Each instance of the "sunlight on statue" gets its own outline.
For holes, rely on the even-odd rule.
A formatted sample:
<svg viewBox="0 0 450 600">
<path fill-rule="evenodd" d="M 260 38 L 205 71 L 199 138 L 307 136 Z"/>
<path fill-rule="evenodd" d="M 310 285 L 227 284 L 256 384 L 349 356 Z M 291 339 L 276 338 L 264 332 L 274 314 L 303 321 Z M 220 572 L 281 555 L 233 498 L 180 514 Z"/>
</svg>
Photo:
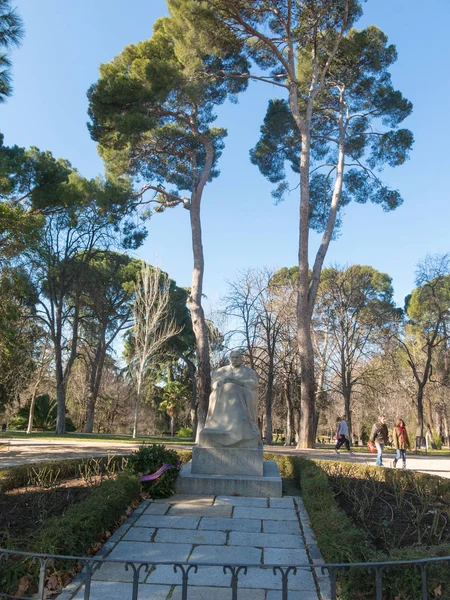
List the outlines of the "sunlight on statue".
<svg viewBox="0 0 450 600">
<path fill-rule="evenodd" d="M 258 391 L 258 376 L 254 370 L 243 365 L 243 358 L 240 350 L 233 350 L 230 354 L 230 365 L 219 368 L 213 375 L 212 382 L 212 391 L 210 397 L 208 413 L 204 429 L 199 434 L 198 445 L 202 447 L 235 447 L 254 448 L 258 447 L 261 441 L 261 435 L 257 423 Z"/>
</svg>

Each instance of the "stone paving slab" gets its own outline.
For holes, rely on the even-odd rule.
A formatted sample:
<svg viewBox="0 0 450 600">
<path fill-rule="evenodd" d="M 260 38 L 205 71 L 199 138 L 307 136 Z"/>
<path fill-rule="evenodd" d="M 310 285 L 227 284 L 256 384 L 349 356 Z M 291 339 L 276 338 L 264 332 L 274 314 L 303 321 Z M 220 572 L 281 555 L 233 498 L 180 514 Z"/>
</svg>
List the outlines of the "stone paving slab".
<svg viewBox="0 0 450 600">
<path fill-rule="evenodd" d="M 317 591 L 304 591 L 306 590 L 299 591 L 295 591 L 289 590 L 288 596 L 288 600 L 317 600 Z M 277 591 L 269 590 L 267 593 L 266 600 L 282 600 L 282 591 Z"/>
<path fill-rule="evenodd" d="M 179 529 L 175 530 L 171 529 L 158 529 L 154 541 L 158 543 L 170 543 L 177 544 L 184 543 L 210 545 L 225 545 L 227 540 L 227 535 L 225 531 L 193 530 L 183 530 Z"/>
<path fill-rule="evenodd" d="M 269 504 L 270 508 L 294 508 L 294 504 L 293 499 L 292 497 L 283 497 L 281 498 L 270 498 L 269 500 Z"/>
<path fill-rule="evenodd" d="M 165 544 L 121 541 L 116 546 L 108 557 L 112 559 L 128 561 L 186 562 L 193 546 L 189 544 Z"/>
<path fill-rule="evenodd" d="M 218 518 L 230 518 L 234 507 L 225 505 L 214 505 L 210 506 L 206 505 L 197 505 L 187 504 L 176 504 L 171 507 L 169 512 L 169 516 L 194 516 Z M 163 504 L 158 506 L 164 506 Z"/>
<path fill-rule="evenodd" d="M 217 496 L 214 502 L 214 505 L 223 505 L 240 506 L 255 507 L 259 507 L 263 508 L 268 507 L 268 498 L 255 498 L 235 496 Z"/>
<path fill-rule="evenodd" d="M 196 546 L 193 551 L 188 561 L 194 563 L 198 562 L 203 563 L 238 564 L 261 564 L 262 553 L 261 549 L 249 547 L 243 548 L 239 547 L 217 546 Z"/>
<path fill-rule="evenodd" d="M 293 507 L 290 509 L 264 508 L 242 507 L 235 507 L 234 512 L 234 518 L 249 519 L 260 519 L 288 521 L 297 521 L 297 514 Z"/>
<path fill-rule="evenodd" d="M 214 504 L 215 496 L 205 496 L 193 494 L 176 494 L 166 499 L 158 499 L 151 501 L 157 504 L 161 503 L 166 504 L 177 504 L 181 503 L 185 504 L 188 503 L 196 505 L 203 504 L 210 505 Z"/>
<path fill-rule="evenodd" d="M 235 531 L 261 532 L 261 520 L 251 519 L 253 520 L 233 518 L 213 518 L 205 517 L 201 519 L 199 527 L 200 530 L 206 529 L 208 530 Z"/>
<path fill-rule="evenodd" d="M 197 574 L 192 569 L 189 574 L 189 586 L 206 586 L 231 587 L 231 573 L 224 574 L 223 567 L 207 567 L 203 566 L 198 568 Z M 158 565 L 147 578 L 147 583 L 158 584 L 173 584 L 180 585 L 182 581 L 180 572 L 175 573 L 172 566 L 166 565 Z"/>
<path fill-rule="evenodd" d="M 272 568 L 260 568 L 252 567 L 248 569 L 246 576 L 242 572 L 239 576 L 239 587 L 271 590 L 281 590 L 282 586 L 281 573 L 274 574 Z M 305 570 L 297 570 L 297 575 L 289 574 L 289 581 L 288 590 L 303 590 L 313 592 L 316 590 L 315 582 L 312 574 L 309 569 Z M 315 599 L 317 600 L 317 593 Z"/>
<path fill-rule="evenodd" d="M 304 548 L 303 540 L 301 539 L 300 535 L 295 535 L 268 533 L 252 533 L 236 531 L 233 531 L 229 534 L 228 545 L 233 546 L 249 546 L 269 548 Z"/>
<path fill-rule="evenodd" d="M 131 599 L 132 589 L 132 585 L 125 583 L 112 582 L 93 582 L 91 587 L 90 600 L 126 600 Z M 142 584 L 139 587 L 139 592 L 138 596 L 139 600 L 166 600 L 171 588 L 164 585 L 158 586 Z M 81 590 L 74 598 L 74 600 L 83 600 L 84 596 L 84 590 Z"/>
<path fill-rule="evenodd" d="M 264 550 L 264 564 L 275 565 L 293 565 L 306 564 L 309 562 L 305 549 L 266 548 Z"/>
<path fill-rule="evenodd" d="M 133 582 L 133 569 L 131 568 L 126 569 L 126 562 L 106 562 L 97 570 L 96 570 L 92 577 L 92 581 L 103 581 L 126 582 Z M 139 574 L 139 582 L 141 583 L 145 581 L 147 574 L 143 566 Z"/>
<path fill-rule="evenodd" d="M 150 542 L 152 537 L 156 530 L 155 528 L 141 527 L 131 527 L 123 537 L 122 540 L 127 541 Z"/>
<path fill-rule="evenodd" d="M 285 534 L 300 535 L 300 527 L 298 521 L 280 521 L 264 520 L 262 523 L 263 532 L 268 533 Z"/>
<path fill-rule="evenodd" d="M 189 590 L 188 595 L 189 600 L 232 600 L 232 592 L 231 588 L 209 587 L 197 587 Z M 239 600 L 265 600 L 265 590 L 243 589 L 239 588 L 238 595 Z M 182 600 L 181 587 L 176 586 L 170 600 Z M 315 599 L 317 600 L 317 595 Z"/>
<path fill-rule="evenodd" d="M 163 515 L 168 511 L 170 507 L 166 504 L 158 504 L 152 503 L 144 510 L 142 514 L 147 515 Z"/>
<path fill-rule="evenodd" d="M 178 529 L 196 529 L 200 521 L 199 517 L 166 516 L 149 515 L 143 515 L 136 521 L 135 526 L 140 527 L 144 527 L 161 528 L 159 527 Z"/>
</svg>

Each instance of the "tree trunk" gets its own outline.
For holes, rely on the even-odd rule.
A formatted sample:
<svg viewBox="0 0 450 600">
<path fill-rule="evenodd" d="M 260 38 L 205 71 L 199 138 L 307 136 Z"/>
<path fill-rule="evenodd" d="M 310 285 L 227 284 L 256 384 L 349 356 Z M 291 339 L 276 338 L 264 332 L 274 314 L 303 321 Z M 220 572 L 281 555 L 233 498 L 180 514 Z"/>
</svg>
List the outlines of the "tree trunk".
<svg viewBox="0 0 450 600">
<path fill-rule="evenodd" d="M 55 367 L 56 385 L 57 411 L 56 431 L 55 429 L 55 434 L 65 434 L 66 403 L 66 389 L 63 370 L 61 351 L 61 347 L 59 342 L 54 341 L 56 369 Z"/>
<path fill-rule="evenodd" d="M 314 364 L 314 354 L 311 335 L 311 317 L 308 299 L 309 285 L 308 257 L 309 243 L 309 206 L 310 202 L 309 183 L 310 159 L 310 136 L 309 128 L 301 134 L 302 144 L 300 167 L 300 208 L 299 239 L 299 271 L 297 305 L 297 335 L 301 372 L 301 418 L 300 422 L 298 448 L 312 448 L 314 444 L 314 421 L 315 387 Z"/>
<path fill-rule="evenodd" d="M 137 381 L 136 400 L 135 404 L 134 419 L 133 431 L 132 436 L 134 440 L 137 436 L 138 428 L 139 412 L 140 408 L 141 392 L 141 374 L 138 374 Z"/>
<path fill-rule="evenodd" d="M 29 417 L 27 429 L 26 433 L 30 434 L 32 433 L 34 417 L 35 404 L 37 395 L 37 392 L 40 381 L 38 381 L 34 387 L 30 403 Z"/>
<path fill-rule="evenodd" d="M 428 394 L 427 397 L 427 404 L 429 423 L 430 425 L 432 430 L 434 431 L 435 429 L 435 425 L 433 415 L 433 409 L 430 396 Z"/>
<path fill-rule="evenodd" d="M 273 441 L 273 437 L 272 433 L 273 429 L 272 422 L 272 387 L 269 381 L 268 383 L 265 396 L 265 444 L 272 445 Z"/>
<path fill-rule="evenodd" d="M 287 415 L 286 418 L 286 425 L 285 446 L 291 446 L 293 441 L 293 434 L 295 426 L 294 419 L 294 414 L 291 396 L 290 393 L 290 388 L 288 380 L 286 380 L 284 388 L 284 395 L 286 406 Z"/>
<path fill-rule="evenodd" d="M 203 289 L 204 262 L 200 214 L 200 195 L 193 192 L 190 214 L 194 266 L 192 276 L 192 283 L 188 303 L 190 309 L 194 334 L 196 341 L 197 371 L 198 423 L 197 434 L 202 430 L 205 424 L 208 408 L 211 389 L 210 357 L 209 352 L 208 332 L 204 312 L 201 304 Z"/>
<path fill-rule="evenodd" d="M 97 348 L 91 372 L 89 387 L 87 407 L 86 414 L 85 433 L 92 433 L 94 425 L 95 408 L 99 393 L 104 364 L 106 357 L 106 347 L 103 341 Z"/>
<path fill-rule="evenodd" d="M 190 412 L 192 431 L 193 439 L 196 440 L 197 436 L 197 424 L 198 420 L 197 407 L 197 391 L 196 386 L 197 386 L 195 370 L 195 364 L 189 359 L 183 356 L 183 359 L 187 365 L 192 386 L 192 395 L 190 405 Z"/>
<path fill-rule="evenodd" d="M 170 434 L 172 439 L 174 436 L 174 423 L 175 419 L 174 415 L 170 415 Z"/>
<path fill-rule="evenodd" d="M 424 385 L 419 385 L 417 395 L 417 420 L 416 435 L 422 437 L 423 435 L 424 422 L 423 405 L 423 401 Z"/>
</svg>

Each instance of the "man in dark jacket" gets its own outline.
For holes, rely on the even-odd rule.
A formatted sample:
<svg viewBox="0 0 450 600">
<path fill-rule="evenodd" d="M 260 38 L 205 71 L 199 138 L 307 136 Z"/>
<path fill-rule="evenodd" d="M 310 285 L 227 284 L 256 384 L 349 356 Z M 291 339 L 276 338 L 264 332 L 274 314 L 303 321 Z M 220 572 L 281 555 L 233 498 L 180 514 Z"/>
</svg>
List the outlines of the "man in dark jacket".
<svg viewBox="0 0 450 600">
<path fill-rule="evenodd" d="M 383 466 L 382 457 L 384 446 L 389 440 L 389 434 L 387 426 L 385 423 L 385 416 L 380 414 L 378 421 L 373 425 L 370 437 L 370 441 L 376 445 L 377 451 L 377 457 L 376 466 Z"/>
</svg>

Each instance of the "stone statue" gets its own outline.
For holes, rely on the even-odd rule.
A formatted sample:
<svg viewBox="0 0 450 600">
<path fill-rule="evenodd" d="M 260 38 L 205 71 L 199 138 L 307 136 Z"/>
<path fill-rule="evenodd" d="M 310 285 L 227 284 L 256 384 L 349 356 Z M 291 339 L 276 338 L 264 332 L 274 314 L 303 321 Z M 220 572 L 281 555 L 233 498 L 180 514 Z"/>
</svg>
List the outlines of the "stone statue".
<svg viewBox="0 0 450 600">
<path fill-rule="evenodd" d="M 258 389 L 258 376 L 254 370 L 242 364 L 242 355 L 240 351 L 231 351 L 230 356 L 230 365 L 218 369 L 213 375 L 211 392 L 208 413 L 204 429 L 199 433 L 198 444 L 201 447 L 215 448 L 219 447 L 234 448 L 258 448 L 261 442 L 261 436 L 257 423 Z"/>
</svg>

